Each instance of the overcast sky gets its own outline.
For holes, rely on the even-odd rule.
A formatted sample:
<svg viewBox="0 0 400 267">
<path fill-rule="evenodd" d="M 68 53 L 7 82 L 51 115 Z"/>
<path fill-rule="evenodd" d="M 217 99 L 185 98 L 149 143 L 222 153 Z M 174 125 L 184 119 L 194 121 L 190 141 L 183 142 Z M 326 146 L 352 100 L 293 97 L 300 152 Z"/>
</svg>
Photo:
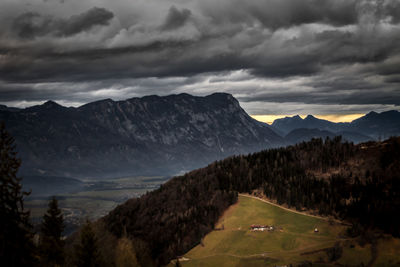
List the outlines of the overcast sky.
<svg viewBox="0 0 400 267">
<path fill-rule="evenodd" d="M 400 101 L 400 0 L 135 0 L 0 0 L 0 103 L 10 106 L 29 106 L 51 99 L 68 106 L 76 106 L 99 99 L 110 98 L 117 100 L 153 94 L 165 95 L 185 92 L 196 95 L 206 95 L 216 92 L 225 92 L 233 94 L 249 114 L 346 114 L 399 109 Z"/>
</svg>

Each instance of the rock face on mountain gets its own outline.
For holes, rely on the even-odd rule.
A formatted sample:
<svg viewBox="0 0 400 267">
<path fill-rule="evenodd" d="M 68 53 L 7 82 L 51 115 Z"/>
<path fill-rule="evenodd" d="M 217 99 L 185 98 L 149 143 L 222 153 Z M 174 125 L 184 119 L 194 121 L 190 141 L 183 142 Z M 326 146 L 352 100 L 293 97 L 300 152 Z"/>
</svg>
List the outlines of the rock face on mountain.
<svg viewBox="0 0 400 267">
<path fill-rule="evenodd" d="M 229 94 L 219 93 L 203 97 L 197 97 L 186 94 L 164 96 L 149 96 L 141 98 L 133 98 L 123 101 L 115 101 L 108 99 L 87 104 L 77 108 L 66 108 L 52 101 L 24 109 L 11 109 L 4 107 L 0 109 L 0 121 L 4 121 L 8 130 L 15 138 L 19 155 L 22 159 L 21 174 L 70 176 L 75 177 L 112 177 L 128 175 L 169 175 L 203 166 L 213 161 L 235 154 L 252 152 L 283 144 L 283 139 L 270 129 L 268 125 L 252 119 L 240 106 L 237 100 Z"/>
<path fill-rule="evenodd" d="M 375 140 L 388 138 L 392 136 L 396 136 L 400 135 L 400 112 L 393 110 L 391 111 L 383 112 L 381 113 L 371 112 L 360 118 L 355 120 L 350 123 L 336 123 L 316 118 L 309 114 L 304 120 L 299 116 L 288 117 L 275 120 L 271 126 L 277 131 L 287 135 L 294 130 L 299 129 L 317 129 L 321 131 L 327 131 L 336 135 L 340 135 L 347 136 L 347 141 L 352 141 L 356 143 L 375 139 Z M 300 132 L 296 132 L 296 139 L 300 140 L 303 139 L 299 136 Z M 307 136 L 310 135 L 310 131 L 306 132 L 303 131 Z M 291 139 L 286 141 L 292 143 Z"/>
</svg>

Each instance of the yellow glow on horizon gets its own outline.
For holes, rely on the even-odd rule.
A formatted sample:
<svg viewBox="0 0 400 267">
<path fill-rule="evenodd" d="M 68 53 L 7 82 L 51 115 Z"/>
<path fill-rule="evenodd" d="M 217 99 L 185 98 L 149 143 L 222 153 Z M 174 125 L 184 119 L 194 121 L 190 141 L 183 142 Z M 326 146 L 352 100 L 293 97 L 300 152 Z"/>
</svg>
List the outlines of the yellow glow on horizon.
<svg viewBox="0 0 400 267">
<path fill-rule="evenodd" d="M 250 115 L 253 119 L 270 124 L 272 124 L 274 120 L 282 118 L 289 116 L 294 116 L 292 115 Z"/>
<path fill-rule="evenodd" d="M 350 122 L 365 115 L 366 114 L 361 114 L 355 113 L 357 114 L 334 114 L 312 115 L 315 117 L 321 119 L 327 120 L 333 122 Z M 264 122 L 270 124 L 272 124 L 274 120 L 282 118 L 296 116 L 294 115 L 287 115 L 283 114 L 285 115 L 251 115 L 251 117 L 259 121 Z M 303 119 L 308 115 L 300 115 Z"/>
<path fill-rule="evenodd" d="M 334 122 L 350 122 L 361 117 L 365 115 L 366 114 L 328 114 L 324 115 L 316 115 L 314 116 L 321 119 L 328 120 Z"/>
</svg>

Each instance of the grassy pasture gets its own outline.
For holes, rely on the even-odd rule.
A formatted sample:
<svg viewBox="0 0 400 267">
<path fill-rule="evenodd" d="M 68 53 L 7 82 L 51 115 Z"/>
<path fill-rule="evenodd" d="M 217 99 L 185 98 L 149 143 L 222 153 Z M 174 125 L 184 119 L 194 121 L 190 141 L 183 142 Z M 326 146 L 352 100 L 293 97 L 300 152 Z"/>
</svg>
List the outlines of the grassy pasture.
<svg viewBox="0 0 400 267">
<path fill-rule="evenodd" d="M 213 231 L 206 236 L 200 244 L 183 256 L 187 259 L 180 262 L 184 266 L 269 266 L 295 264 L 306 261 L 317 262 L 322 266 L 329 266 L 335 263 L 329 262 L 327 254 L 324 249 L 333 247 L 336 242 L 340 242 L 343 249 L 342 257 L 335 262 L 348 265 L 367 264 L 371 259 L 371 248 L 369 244 L 361 248 L 354 240 L 346 238 L 344 234 L 346 227 L 337 223 L 330 223 L 326 220 L 321 219 L 291 212 L 256 199 L 243 196 L 239 196 L 239 202 L 228 209 L 217 224 L 216 228 L 224 229 Z M 381 266 L 389 266 L 400 262 L 400 256 L 394 251 L 400 251 L 400 239 L 387 238 L 378 242 L 378 256 L 374 264 Z M 276 227 L 274 231 L 255 232 L 250 229 L 250 224 L 259 224 L 272 225 Z M 314 234 L 314 228 L 318 228 L 319 232 Z"/>
</svg>

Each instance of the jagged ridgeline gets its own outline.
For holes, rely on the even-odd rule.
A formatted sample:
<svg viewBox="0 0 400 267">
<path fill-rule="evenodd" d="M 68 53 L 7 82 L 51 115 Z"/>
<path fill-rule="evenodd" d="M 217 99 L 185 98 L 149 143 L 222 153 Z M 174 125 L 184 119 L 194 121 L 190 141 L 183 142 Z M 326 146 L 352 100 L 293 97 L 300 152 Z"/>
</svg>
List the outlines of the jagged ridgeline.
<svg viewBox="0 0 400 267">
<path fill-rule="evenodd" d="M 400 138 L 392 138 L 383 142 L 372 142 L 355 145 L 351 143 L 343 143 L 340 137 L 332 139 L 318 139 L 285 148 L 267 150 L 245 156 L 235 156 L 214 163 L 205 168 L 193 171 L 183 176 L 172 179 L 156 190 L 136 199 L 132 199 L 119 206 L 102 219 L 109 231 L 118 237 L 127 236 L 136 242 L 144 245 L 158 265 L 168 263 L 172 258 L 182 254 L 200 242 L 201 238 L 213 228 L 218 218 L 228 206 L 236 201 L 238 192 L 262 191 L 267 197 L 274 199 L 281 204 L 285 203 L 291 207 L 317 210 L 320 214 L 331 215 L 344 219 L 366 228 L 378 228 L 399 237 L 400 220 L 394 214 L 400 210 L 400 161 Z"/>
<path fill-rule="evenodd" d="M 252 119 L 240 106 L 238 101 L 231 95 L 223 93 L 217 93 L 204 97 L 199 97 L 183 94 L 162 97 L 150 96 L 119 101 L 108 99 L 91 103 L 75 108 L 71 107 L 67 108 L 50 101 L 40 105 L 24 109 L 0 108 L 0 121 L 4 121 L 8 130 L 15 137 L 18 153 L 22 160 L 21 175 L 30 176 L 52 176 L 82 178 L 92 177 L 97 178 L 110 178 L 137 175 L 172 175 L 205 166 L 211 162 L 233 155 L 253 152 L 284 144 L 283 139 L 271 130 L 269 126 Z"/>
</svg>

